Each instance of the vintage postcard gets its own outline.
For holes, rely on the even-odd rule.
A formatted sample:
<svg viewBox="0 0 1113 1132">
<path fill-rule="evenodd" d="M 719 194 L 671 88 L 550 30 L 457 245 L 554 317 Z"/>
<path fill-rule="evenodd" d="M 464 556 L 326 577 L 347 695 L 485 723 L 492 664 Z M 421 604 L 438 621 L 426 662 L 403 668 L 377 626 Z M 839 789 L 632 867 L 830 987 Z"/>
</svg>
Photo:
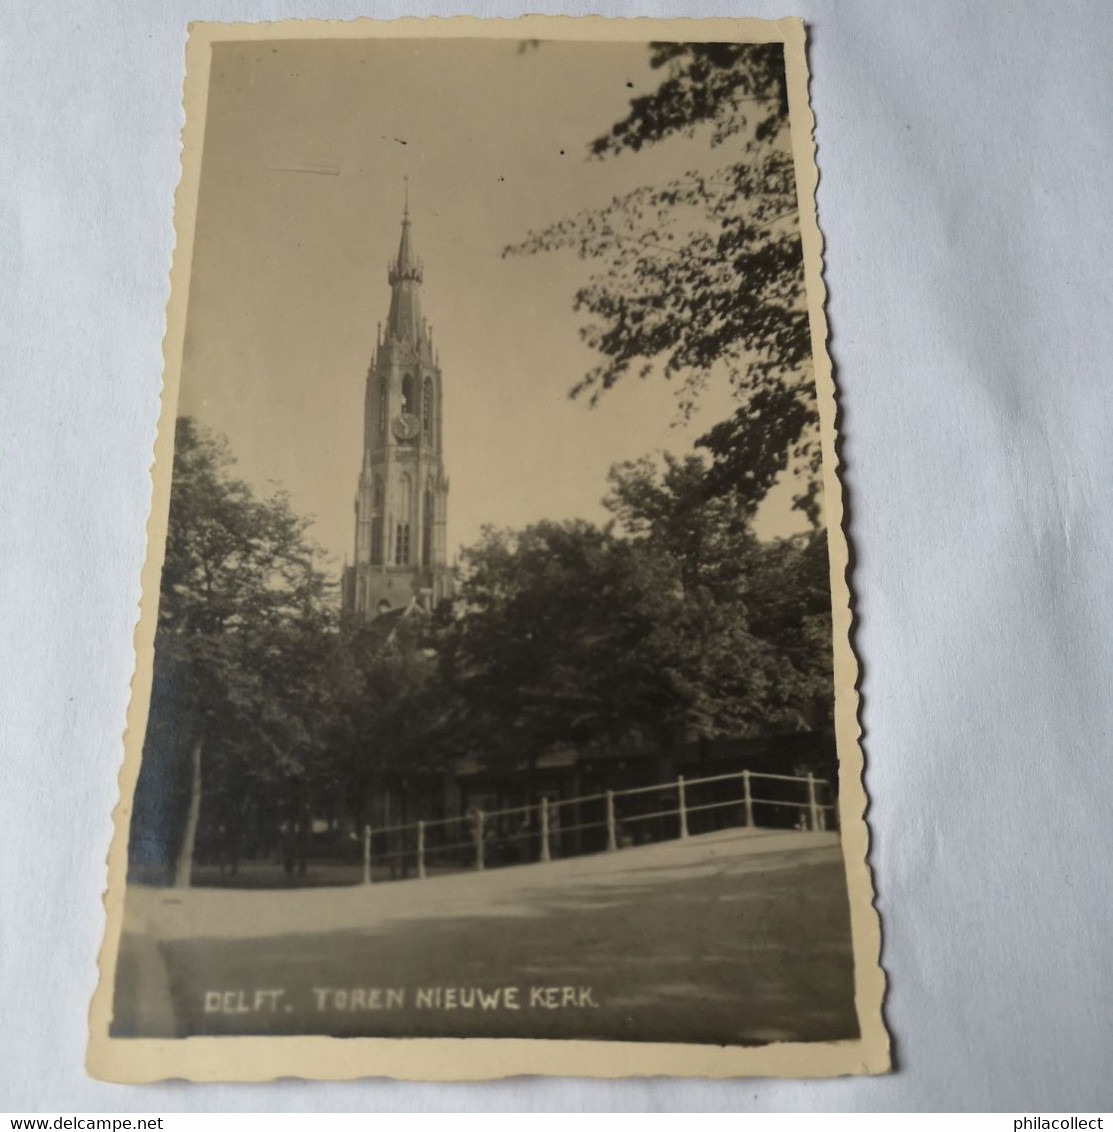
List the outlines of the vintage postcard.
<svg viewBox="0 0 1113 1132">
<path fill-rule="evenodd" d="M 887 1070 L 879 925 L 872 901 L 831 366 L 828 360 L 804 28 L 800 21 L 528 19 L 194 24 L 187 45 L 182 170 L 137 660 L 109 872 L 106 934 L 91 1017 L 89 1071 L 108 1080 L 400 1077 L 466 1079 L 520 1074 L 830 1075 Z"/>
</svg>

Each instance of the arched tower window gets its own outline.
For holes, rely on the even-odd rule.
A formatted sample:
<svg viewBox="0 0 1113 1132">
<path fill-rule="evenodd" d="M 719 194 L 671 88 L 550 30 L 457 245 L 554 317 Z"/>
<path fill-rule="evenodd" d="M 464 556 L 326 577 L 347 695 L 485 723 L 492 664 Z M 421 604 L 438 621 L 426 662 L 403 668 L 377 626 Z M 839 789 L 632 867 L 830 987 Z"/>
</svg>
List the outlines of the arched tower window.
<svg viewBox="0 0 1113 1132">
<path fill-rule="evenodd" d="M 422 521 L 422 566 L 427 567 L 432 566 L 434 522 L 435 516 L 434 509 L 435 505 L 433 491 L 428 487 L 424 493 Z"/>
<path fill-rule="evenodd" d="M 404 566 L 409 565 L 411 558 L 411 521 L 413 497 L 413 488 L 410 476 L 403 474 L 398 481 L 394 553 L 394 565 Z"/>
<path fill-rule="evenodd" d="M 381 565 L 383 561 L 383 482 L 381 476 L 375 476 L 372 491 L 372 514 L 370 530 L 370 561 L 372 565 Z"/>
<path fill-rule="evenodd" d="M 424 381 L 422 407 L 422 427 L 426 442 L 431 444 L 433 437 L 434 403 L 434 392 L 433 381 L 431 377 L 427 377 Z"/>
<path fill-rule="evenodd" d="M 416 414 L 416 398 L 415 379 L 412 374 L 406 374 L 403 379 L 402 387 L 403 407 L 403 411 L 408 414 Z"/>
<path fill-rule="evenodd" d="M 388 398 L 389 388 L 387 375 L 384 375 L 379 378 L 378 389 L 378 430 L 380 435 L 385 435 L 387 425 L 388 407 Z"/>
</svg>

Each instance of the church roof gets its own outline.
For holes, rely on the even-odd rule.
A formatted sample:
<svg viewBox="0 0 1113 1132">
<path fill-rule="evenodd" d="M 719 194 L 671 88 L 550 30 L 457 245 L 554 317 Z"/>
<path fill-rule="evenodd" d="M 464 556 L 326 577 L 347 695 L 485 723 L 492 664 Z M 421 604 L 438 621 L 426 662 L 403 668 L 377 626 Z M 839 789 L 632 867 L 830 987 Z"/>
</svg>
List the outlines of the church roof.
<svg viewBox="0 0 1113 1132">
<path fill-rule="evenodd" d="M 368 629 L 373 648 L 378 649 L 392 644 L 402 622 L 413 616 L 428 618 L 428 611 L 413 596 L 407 604 L 396 606 L 379 613 L 369 622 Z"/>
</svg>

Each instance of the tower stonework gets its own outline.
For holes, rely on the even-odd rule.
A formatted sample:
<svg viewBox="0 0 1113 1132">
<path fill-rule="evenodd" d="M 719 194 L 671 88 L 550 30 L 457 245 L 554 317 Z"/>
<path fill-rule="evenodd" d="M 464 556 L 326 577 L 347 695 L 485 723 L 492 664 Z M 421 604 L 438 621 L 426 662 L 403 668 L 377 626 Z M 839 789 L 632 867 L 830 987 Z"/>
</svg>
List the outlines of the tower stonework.
<svg viewBox="0 0 1113 1132">
<path fill-rule="evenodd" d="M 384 331 L 381 327 L 366 379 L 363 454 L 355 501 L 354 561 L 343 573 L 343 605 L 347 612 L 375 616 L 386 602 L 391 608 L 406 605 L 416 598 L 427 609 L 452 596 L 453 578 L 446 556 L 446 527 L 449 481 L 444 471 L 442 433 L 443 414 L 442 377 L 430 330 L 421 311 L 422 265 L 412 252 L 409 211 L 406 206 L 397 258 L 387 269 L 392 298 Z"/>
</svg>

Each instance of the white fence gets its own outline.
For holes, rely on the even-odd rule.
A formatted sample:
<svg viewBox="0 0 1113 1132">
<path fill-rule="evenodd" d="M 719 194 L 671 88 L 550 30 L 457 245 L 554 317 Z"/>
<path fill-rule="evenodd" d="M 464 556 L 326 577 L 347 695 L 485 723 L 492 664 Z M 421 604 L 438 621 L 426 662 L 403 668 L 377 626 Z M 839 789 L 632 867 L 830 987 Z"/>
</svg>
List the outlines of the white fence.
<svg viewBox="0 0 1113 1132">
<path fill-rule="evenodd" d="M 373 867 L 387 865 L 393 880 L 414 875 L 422 880 L 435 871 L 481 870 L 490 867 L 605 851 L 612 852 L 637 844 L 674 839 L 725 828 L 750 828 L 775 826 L 816 831 L 835 826 L 837 812 L 829 782 L 811 775 L 793 776 L 744 771 L 686 780 L 682 775 L 663 783 L 568 798 L 542 798 L 539 803 L 496 810 L 471 809 L 463 816 L 376 828 L 363 826 L 363 883 L 371 884 Z M 779 797 L 761 797 L 763 791 Z"/>
</svg>

